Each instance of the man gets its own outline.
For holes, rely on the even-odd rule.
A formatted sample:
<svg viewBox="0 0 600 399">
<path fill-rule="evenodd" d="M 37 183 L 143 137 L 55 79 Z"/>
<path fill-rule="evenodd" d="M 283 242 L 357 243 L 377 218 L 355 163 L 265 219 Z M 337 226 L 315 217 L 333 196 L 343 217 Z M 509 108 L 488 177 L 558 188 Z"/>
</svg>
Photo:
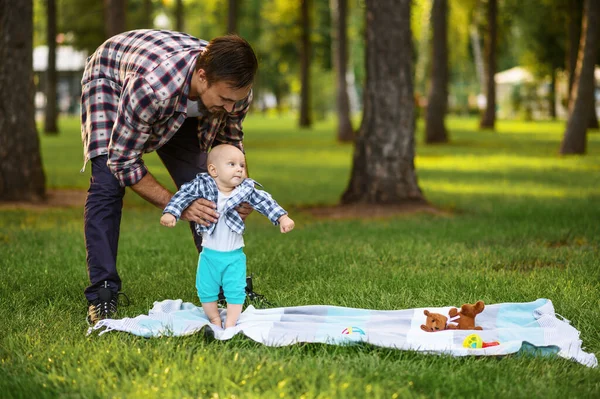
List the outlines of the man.
<svg viewBox="0 0 600 399">
<path fill-rule="evenodd" d="M 91 180 L 85 205 L 84 222 L 88 272 L 90 284 L 85 290 L 88 306 L 88 322 L 94 324 L 101 319 L 110 317 L 116 312 L 121 284 L 116 264 L 123 198 L 126 186 L 162 210 L 172 197 L 172 193 L 157 182 L 142 161 L 143 153 L 156 151 L 178 188 L 201 172 L 206 172 L 206 153 L 211 146 L 226 143 L 242 149 L 242 123 L 252 99 L 251 87 L 257 68 L 257 59 L 250 45 L 240 37 L 233 35 L 215 38 L 209 43 L 179 32 L 147 30 L 135 30 L 112 37 L 103 44 L 88 58 L 82 80 L 81 121 L 85 163 L 91 162 Z M 196 246 L 201 252 L 201 237 L 196 234 L 192 223 L 209 224 L 217 221 L 215 203 L 199 198 L 182 215 L 182 219 L 189 221 Z M 252 210 L 247 205 L 236 209 L 244 219 Z"/>
</svg>

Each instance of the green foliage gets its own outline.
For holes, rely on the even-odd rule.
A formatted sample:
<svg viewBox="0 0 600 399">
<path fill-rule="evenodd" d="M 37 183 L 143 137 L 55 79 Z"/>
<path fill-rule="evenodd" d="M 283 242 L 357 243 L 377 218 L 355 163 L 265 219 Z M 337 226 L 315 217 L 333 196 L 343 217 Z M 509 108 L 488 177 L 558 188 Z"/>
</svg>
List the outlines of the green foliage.
<svg viewBox="0 0 600 399">
<path fill-rule="evenodd" d="M 567 38 L 566 32 L 569 0 L 547 0 L 535 2 L 525 2 L 514 0 L 506 0 L 505 12 L 509 17 L 515 32 L 513 46 L 518 49 L 519 61 L 539 77 L 544 77 L 557 70 L 565 67 Z"/>
<path fill-rule="evenodd" d="M 184 2 L 184 27 L 186 32 L 194 36 L 205 40 L 209 40 L 214 37 L 226 34 L 227 0 L 189 0 Z M 171 25 L 174 27 L 175 23 L 174 15 L 175 1 L 171 0 L 167 4 L 170 16 L 172 21 Z"/>
<path fill-rule="evenodd" d="M 257 98 L 263 93 L 273 93 L 280 101 L 281 108 L 289 109 L 300 90 L 299 69 L 300 7 L 298 1 L 276 0 L 244 0 L 239 2 L 238 23 L 239 33 L 251 43 L 257 53 L 260 65 L 256 88 Z M 540 77 L 563 66 L 565 58 L 567 0 L 550 0 L 530 1 L 504 0 L 499 2 L 498 72 L 522 63 Z M 475 68 L 469 34 L 470 27 L 475 23 L 483 41 L 487 26 L 486 1 L 476 0 L 449 1 L 448 43 L 449 47 L 451 111 L 468 112 L 467 97 L 481 91 Z M 105 40 L 103 17 L 103 2 L 96 0 L 57 0 L 59 32 L 65 35 L 66 43 L 91 52 Z M 322 103 L 333 101 L 328 94 L 333 92 L 334 84 L 331 73 L 331 19 L 328 0 L 313 0 L 311 41 L 312 45 L 312 59 L 313 81 L 318 83 L 313 91 L 313 112 L 319 114 L 323 111 Z M 225 33 L 228 0 L 184 0 L 185 32 L 207 40 Z M 431 33 L 430 18 L 431 0 L 414 0 L 412 6 L 411 25 L 414 39 L 415 59 L 415 91 L 420 95 L 426 95 L 431 61 L 429 41 Z M 364 54 L 365 0 L 349 0 L 348 30 L 350 71 L 354 72 L 357 89 L 360 96 L 366 77 Z M 127 17 L 127 29 L 146 28 L 148 19 L 163 14 L 171 19 L 170 28 L 174 27 L 175 0 L 152 0 L 154 13 L 150 18 L 144 15 L 143 0 L 128 0 Z M 45 32 L 46 18 L 44 0 L 34 0 L 34 43 L 38 45 L 46 43 Z"/>
<path fill-rule="evenodd" d="M 300 29 L 299 22 L 300 8 L 297 2 L 278 0 L 245 0 L 239 3 L 238 21 L 239 33 L 251 43 L 257 53 L 260 65 L 255 93 L 268 92 L 274 93 L 285 108 L 288 96 L 299 94 L 299 47 Z M 103 2 L 92 0 L 58 0 L 59 31 L 66 34 L 66 43 L 91 53 L 105 40 L 103 14 Z M 316 73 L 325 75 L 313 77 L 317 83 L 313 95 L 317 101 L 313 103 L 313 112 L 322 116 L 324 108 L 319 103 L 334 101 L 330 95 L 334 86 L 334 80 L 330 72 L 332 68 L 331 39 L 331 20 L 328 0 L 314 0 L 311 18 L 312 67 Z M 186 32 L 206 40 L 225 34 L 228 2 L 224 0 L 184 0 L 184 27 Z M 350 1 L 349 34 L 350 60 L 359 83 L 364 80 L 363 41 L 362 27 L 364 23 L 362 0 Z M 174 28 L 176 2 L 172 0 L 153 0 L 153 16 L 144 16 L 143 0 L 127 0 L 127 29 L 145 28 L 148 20 L 157 15 L 164 14 L 170 19 L 169 30 Z M 43 0 L 35 0 L 35 44 L 45 44 L 45 8 Z"/>
<path fill-rule="evenodd" d="M 476 119 L 448 119 L 448 127 L 454 140 L 451 146 L 417 146 L 416 168 L 426 198 L 449 214 L 418 214 L 363 221 L 317 219 L 301 209 L 308 204 L 336 204 L 349 176 L 353 147 L 336 143 L 333 121 L 316 123 L 313 131 L 296 129 L 294 119 L 268 119 L 252 114 L 246 124 L 247 150 L 253 176 L 290 211 L 298 226 L 291 234 L 282 235 L 260 215 L 250 216 L 245 240 L 249 271 L 255 274 L 255 289 L 280 306 L 323 304 L 380 309 L 456 305 L 481 299 L 488 303 L 533 300 L 541 296 L 552 300 L 558 312 L 572 321 L 588 351 L 600 355 L 599 309 L 600 285 L 600 211 L 597 204 L 600 193 L 600 136 L 591 135 L 586 157 L 558 157 L 557 152 L 564 127 L 562 123 L 520 123 L 500 121 L 493 136 L 479 133 Z M 177 338 L 144 339 L 120 333 L 86 337 L 85 304 L 82 293 L 86 280 L 81 204 L 75 208 L 37 209 L 0 208 L 0 320 L 0 387 L 3 397 L 146 397 L 150 398 L 219 397 L 268 398 L 295 397 L 599 397 L 600 369 L 589 369 L 567 360 L 514 355 L 501 358 L 453 358 L 358 345 L 345 347 L 311 344 L 269 348 L 238 336 L 231 341 L 206 343 L 200 335 Z M 118 259 L 126 293 L 134 300 L 131 306 L 120 308 L 122 318 L 146 313 L 156 299 L 179 298 L 198 304 L 193 283 L 197 257 L 186 225 L 167 230 L 159 225 L 160 211 L 129 192 L 126 196 Z M 81 153 L 77 120 L 64 119 L 64 134 L 58 137 L 40 136 L 49 187 L 87 187 L 90 171 L 80 175 Z M 154 154 L 147 154 L 147 164 L 162 182 L 170 180 Z"/>
<path fill-rule="evenodd" d="M 86 51 L 91 54 L 106 38 L 104 31 L 104 23 L 103 2 L 90 0 L 59 0 L 58 11 L 59 31 L 66 33 L 70 39 L 65 43 L 71 45 L 78 49 Z"/>
<path fill-rule="evenodd" d="M 480 3 L 476 0 L 467 0 L 465 1 L 450 1 L 448 8 L 448 37 L 450 92 L 459 104 L 450 104 L 450 109 L 458 110 L 466 106 L 468 93 L 478 92 L 478 82 L 476 78 L 475 67 L 471 49 L 471 40 L 469 33 L 470 26 L 475 24 L 474 14 L 481 11 L 477 8 Z M 430 43 L 432 34 L 431 19 L 431 12 L 432 0 L 418 0 L 413 2 L 411 18 L 411 26 L 416 54 L 415 67 L 415 91 L 421 95 L 427 95 L 431 63 L 436 61 L 431 59 L 431 47 Z"/>
<path fill-rule="evenodd" d="M 34 0 L 33 5 L 33 14 L 34 18 L 33 25 L 34 32 L 33 33 L 33 46 L 35 47 L 46 44 L 47 14 L 45 3 L 43 0 Z"/>
<path fill-rule="evenodd" d="M 364 0 L 349 0 L 348 3 L 349 8 L 348 23 L 349 58 L 350 66 L 354 73 L 356 83 L 358 87 L 359 91 L 364 87 L 366 75 L 364 54 L 365 52 L 365 31 L 365 7 Z"/>
</svg>

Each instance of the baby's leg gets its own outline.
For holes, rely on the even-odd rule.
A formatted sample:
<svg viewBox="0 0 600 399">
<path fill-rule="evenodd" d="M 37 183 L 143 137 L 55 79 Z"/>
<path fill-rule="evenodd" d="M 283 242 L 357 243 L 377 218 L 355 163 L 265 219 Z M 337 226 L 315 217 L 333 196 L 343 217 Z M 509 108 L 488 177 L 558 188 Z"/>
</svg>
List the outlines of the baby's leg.
<svg viewBox="0 0 600 399">
<path fill-rule="evenodd" d="M 232 257 L 227 267 L 223 276 L 223 288 L 225 297 L 227 301 L 227 315 L 225 324 L 225 328 L 227 328 L 235 326 L 241 313 L 246 294 L 245 290 L 246 284 L 246 257 L 241 248 L 232 252 Z"/>
<path fill-rule="evenodd" d="M 208 317 L 211 323 L 220 327 L 221 327 L 222 323 L 218 309 L 216 301 L 212 302 L 208 302 L 202 303 L 202 307 L 205 313 Z M 229 315 L 229 310 L 228 313 Z"/>
<path fill-rule="evenodd" d="M 220 285 L 220 274 L 218 258 L 213 260 L 214 254 L 205 248 L 200 255 L 198 265 L 196 280 L 196 287 L 198 291 L 198 295 L 204 311 L 211 323 L 220 327 L 222 324 L 217 305 L 218 296 Z"/>
<path fill-rule="evenodd" d="M 242 310 L 242 304 L 228 304 L 227 307 L 227 313 L 225 325 L 225 328 L 227 328 L 235 326 L 238 320 Z"/>
</svg>

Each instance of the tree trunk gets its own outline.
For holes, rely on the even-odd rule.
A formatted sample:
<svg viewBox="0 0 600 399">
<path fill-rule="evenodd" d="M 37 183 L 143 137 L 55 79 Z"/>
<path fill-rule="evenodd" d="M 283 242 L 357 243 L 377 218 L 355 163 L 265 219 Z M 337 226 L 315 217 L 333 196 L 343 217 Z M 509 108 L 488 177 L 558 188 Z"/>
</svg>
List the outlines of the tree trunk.
<svg viewBox="0 0 600 399">
<path fill-rule="evenodd" d="M 481 49 L 480 38 L 477 23 L 473 22 L 469 28 L 469 34 L 472 47 L 475 68 L 477 76 L 477 80 L 480 86 L 480 93 L 484 93 L 486 89 L 486 83 L 484 63 Z"/>
<path fill-rule="evenodd" d="M 104 12 L 105 36 L 108 38 L 123 32 L 126 30 L 126 0 L 104 0 Z"/>
<path fill-rule="evenodd" d="M 597 53 L 600 16 L 600 3 L 596 0 L 586 0 L 584 6 L 581 39 L 577 64 L 575 72 L 575 80 L 572 89 L 569 106 L 569 118 L 560 151 L 563 154 L 584 154 L 586 150 L 587 132 L 591 109 L 590 104 L 594 95 L 594 70 Z"/>
<path fill-rule="evenodd" d="M 551 80 L 548 97 L 549 115 L 551 119 L 552 120 L 556 120 L 557 115 L 556 110 L 556 72 L 554 69 L 551 73 Z"/>
<path fill-rule="evenodd" d="M 153 28 L 153 17 L 152 19 L 153 9 L 152 0 L 144 0 L 143 4 L 144 20 L 144 28 L 151 29 Z"/>
<path fill-rule="evenodd" d="M 24 0 L 15 2 L 11 0 L 0 0 L 0 87 L 5 95 L 0 96 L 0 201 L 38 201 L 45 198 L 45 178 L 42 166 L 38 137 L 35 124 L 34 91 L 32 62 L 33 12 L 32 0 Z"/>
<path fill-rule="evenodd" d="M 395 204 L 407 202 L 426 202 L 418 185 L 414 165 L 415 138 L 412 59 L 412 40 L 410 26 L 410 12 L 411 0 L 366 0 L 366 47 L 365 51 L 366 67 L 366 77 L 363 120 L 356 137 L 352 171 L 349 184 L 341 199 L 343 203 Z"/>
<path fill-rule="evenodd" d="M 488 0 L 488 30 L 485 43 L 485 56 L 487 61 L 486 96 L 486 108 L 482 116 L 480 123 L 480 128 L 495 129 L 496 109 L 496 98 L 495 82 L 494 77 L 496 72 L 497 28 L 497 0 Z"/>
<path fill-rule="evenodd" d="M 55 0 L 46 0 L 47 10 L 47 34 L 48 58 L 46 76 L 46 86 L 45 90 L 46 98 L 44 126 L 44 132 L 50 135 L 54 135 L 58 134 L 57 117 L 58 117 L 57 104 L 57 90 L 56 49 L 56 4 Z"/>
<path fill-rule="evenodd" d="M 236 33 L 237 31 L 237 26 L 238 4 L 238 0 L 228 0 L 228 23 L 227 32 L 230 33 Z"/>
<path fill-rule="evenodd" d="M 431 78 L 426 117 L 426 135 L 425 139 L 426 143 L 443 143 L 448 142 L 448 136 L 444 121 L 447 110 L 448 88 L 448 56 L 447 33 L 448 0 L 434 0 L 431 13 L 433 29 L 432 46 L 432 61 Z"/>
<path fill-rule="evenodd" d="M 568 85 L 567 100 L 568 105 L 570 102 L 570 97 L 575 75 L 575 69 L 577 62 L 577 57 L 579 49 L 579 44 L 581 36 L 581 23 L 582 19 L 581 14 L 581 0 L 569 0 L 568 25 L 567 32 L 568 30 L 568 39 L 566 56 L 567 58 Z"/>
<path fill-rule="evenodd" d="M 184 30 L 184 9 L 183 0 L 176 0 L 175 19 L 176 21 L 175 26 L 175 30 L 181 32 L 185 31 Z"/>
<path fill-rule="evenodd" d="M 301 0 L 301 78 L 300 111 L 299 127 L 311 127 L 312 123 L 310 101 L 310 53 L 311 49 L 310 44 L 310 29 L 311 25 L 310 18 L 311 0 Z"/>
<path fill-rule="evenodd" d="M 569 0 L 568 27 L 567 61 L 568 81 L 567 104 L 570 104 L 570 97 L 575 76 L 575 69 L 577 62 L 581 34 L 582 10 L 583 0 Z M 599 127 L 595 104 L 595 96 L 592 96 L 591 106 L 592 110 L 590 114 L 588 125 L 588 129 L 598 129 Z"/>
<path fill-rule="evenodd" d="M 597 130 L 600 128 L 596 111 L 596 107 L 595 90 L 596 86 L 595 77 L 592 84 L 593 86 L 593 94 L 591 100 L 591 107 L 590 116 L 588 120 L 588 129 L 593 130 Z"/>
<path fill-rule="evenodd" d="M 354 135 L 350 117 L 350 110 L 347 79 L 346 80 L 348 57 L 347 34 L 347 0 L 331 0 L 330 5 L 332 16 L 332 25 L 333 63 L 336 74 L 336 104 L 338 121 L 337 138 L 339 142 L 349 142 L 353 141 Z"/>
</svg>

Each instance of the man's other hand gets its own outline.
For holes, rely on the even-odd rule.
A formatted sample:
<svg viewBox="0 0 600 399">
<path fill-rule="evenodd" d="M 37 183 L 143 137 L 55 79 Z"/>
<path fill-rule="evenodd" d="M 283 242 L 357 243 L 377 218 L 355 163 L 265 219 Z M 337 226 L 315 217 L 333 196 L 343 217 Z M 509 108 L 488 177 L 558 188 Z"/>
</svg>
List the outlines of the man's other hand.
<svg viewBox="0 0 600 399">
<path fill-rule="evenodd" d="M 216 210 L 216 204 L 213 202 L 202 198 L 194 201 L 182 212 L 181 219 L 188 221 L 192 221 L 199 224 L 204 226 L 208 226 L 213 223 L 217 222 L 219 215 Z"/>
<path fill-rule="evenodd" d="M 248 216 L 253 210 L 252 206 L 248 203 L 244 202 L 234 209 L 238 212 L 238 213 L 243 221 L 245 221 Z"/>
</svg>

